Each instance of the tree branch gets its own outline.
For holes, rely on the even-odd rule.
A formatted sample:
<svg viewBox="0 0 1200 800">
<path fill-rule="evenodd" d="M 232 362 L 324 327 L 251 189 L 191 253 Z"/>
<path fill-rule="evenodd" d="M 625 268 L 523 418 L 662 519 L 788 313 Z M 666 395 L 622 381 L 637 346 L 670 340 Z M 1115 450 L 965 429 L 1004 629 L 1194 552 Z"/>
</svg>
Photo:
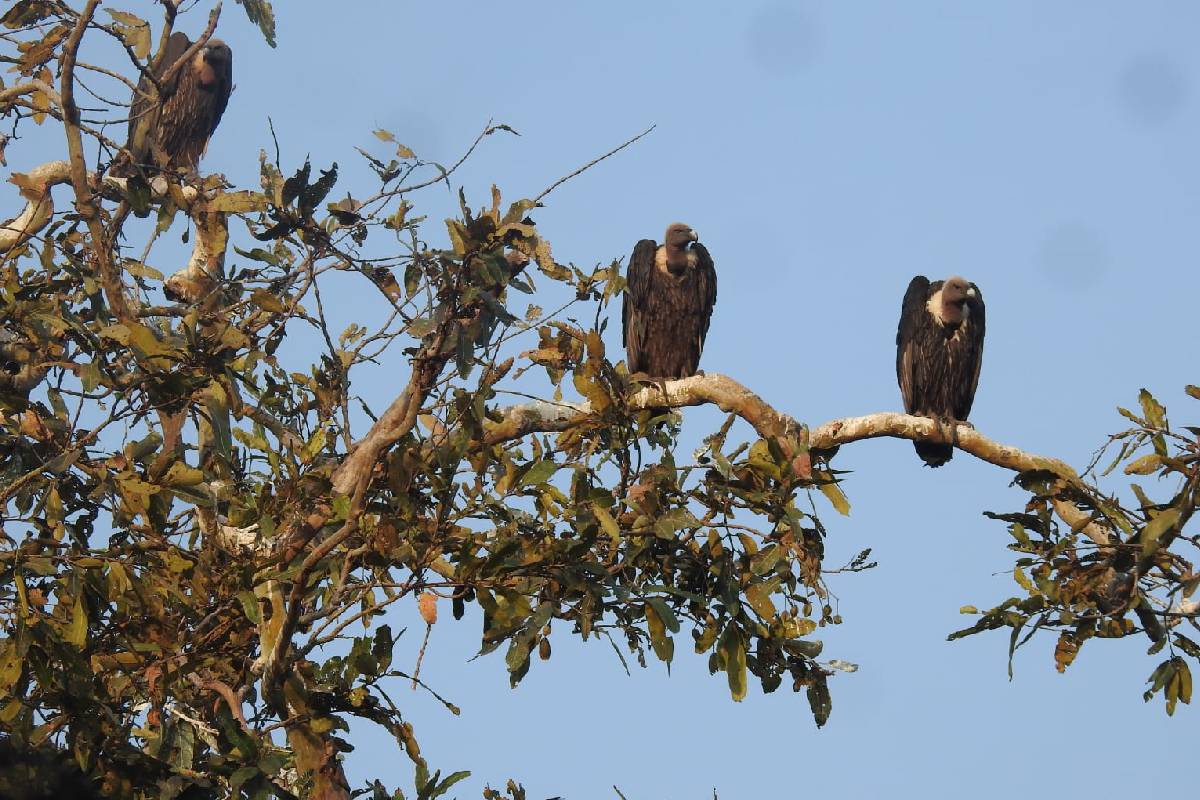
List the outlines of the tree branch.
<svg viewBox="0 0 1200 800">
<path fill-rule="evenodd" d="M 892 412 L 832 420 L 810 429 L 792 417 L 777 410 L 737 381 L 721 374 L 706 374 L 641 388 L 626 399 L 626 407 L 631 410 L 659 407 L 684 407 L 712 404 L 747 421 L 762 438 L 804 441 L 806 429 L 808 447 L 823 451 L 864 439 L 888 437 L 919 441 L 946 442 L 948 432 L 933 419 Z M 488 446 L 540 432 L 562 432 L 586 423 L 593 413 L 590 402 L 573 403 L 537 401 L 501 409 L 502 420 L 487 425 L 483 444 Z M 1058 476 L 1061 488 L 1089 489 L 1073 468 L 1059 459 L 1037 455 L 996 441 L 967 425 L 958 425 L 952 435 L 954 446 L 986 462 L 1015 472 L 1046 471 Z M 1102 547 L 1114 542 L 1111 532 L 1065 499 L 1054 499 L 1055 510 L 1066 523 Z"/>
<path fill-rule="evenodd" d="M 61 84 L 60 95 L 70 163 L 70 175 L 76 198 L 76 210 L 85 220 L 93 241 L 92 252 L 95 258 L 108 305 L 120 321 L 130 320 L 133 315 L 125 294 L 120 272 L 114 263 L 89 180 L 83 148 L 79 111 L 74 99 L 74 73 L 78 51 L 83 35 L 92 19 L 100 0 L 89 0 L 81 13 L 64 47 L 61 58 Z"/>
</svg>

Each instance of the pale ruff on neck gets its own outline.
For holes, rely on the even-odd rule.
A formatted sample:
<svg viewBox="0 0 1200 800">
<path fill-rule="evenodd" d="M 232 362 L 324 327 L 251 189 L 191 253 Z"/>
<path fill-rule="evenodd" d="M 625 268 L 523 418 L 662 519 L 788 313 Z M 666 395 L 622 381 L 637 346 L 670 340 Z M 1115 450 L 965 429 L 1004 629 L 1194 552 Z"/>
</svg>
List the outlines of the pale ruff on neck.
<svg viewBox="0 0 1200 800">
<path fill-rule="evenodd" d="M 667 264 L 666 246 L 662 245 L 657 248 L 655 258 L 655 266 L 659 271 L 677 278 L 677 274 L 671 272 Z M 688 268 L 692 269 L 696 267 L 698 262 L 698 256 L 693 250 L 689 249 L 686 252 L 687 264 Z"/>
</svg>

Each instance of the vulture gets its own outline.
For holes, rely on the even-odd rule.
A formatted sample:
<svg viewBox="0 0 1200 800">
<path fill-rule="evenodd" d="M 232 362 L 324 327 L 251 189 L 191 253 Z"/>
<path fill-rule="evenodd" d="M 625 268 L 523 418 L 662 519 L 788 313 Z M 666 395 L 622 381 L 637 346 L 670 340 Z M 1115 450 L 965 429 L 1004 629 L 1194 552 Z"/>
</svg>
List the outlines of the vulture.
<svg viewBox="0 0 1200 800">
<path fill-rule="evenodd" d="M 922 275 L 912 279 L 904 296 L 897 335 L 897 375 L 906 413 L 929 417 L 942 424 L 953 425 L 968 419 L 979 379 L 985 330 L 985 306 L 979 288 L 958 276 L 932 282 Z M 948 443 L 914 442 L 917 453 L 928 466 L 937 468 L 951 459 L 954 448 Z"/>
<path fill-rule="evenodd" d="M 699 243 L 697 233 L 684 223 L 672 223 L 667 229 L 662 247 L 652 240 L 644 239 L 637 243 L 630 259 L 623 301 L 623 338 L 630 373 L 642 373 L 651 378 L 667 379 L 688 377 L 696 374 L 716 298 L 717 284 L 714 263 L 705 247 Z"/>
<path fill-rule="evenodd" d="M 127 152 L 119 155 L 112 173 L 127 176 L 146 166 L 170 172 L 180 168 L 195 174 L 200 159 L 225 110 L 232 88 L 232 52 L 228 45 L 218 39 L 211 39 L 190 58 L 187 64 L 181 65 L 170 76 L 166 75 L 193 44 L 186 34 L 176 31 L 169 38 L 162 58 L 154 73 L 160 84 L 161 93 L 157 102 L 150 99 L 155 87 L 144 75 L 140 81 L 131 104 Z"/>
</svg>

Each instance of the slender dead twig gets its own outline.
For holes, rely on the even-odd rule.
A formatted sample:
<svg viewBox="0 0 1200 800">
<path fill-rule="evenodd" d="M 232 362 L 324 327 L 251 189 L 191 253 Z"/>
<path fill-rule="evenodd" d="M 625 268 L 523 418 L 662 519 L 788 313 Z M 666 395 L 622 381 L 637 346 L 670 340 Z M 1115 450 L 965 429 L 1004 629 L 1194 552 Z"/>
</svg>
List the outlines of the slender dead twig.
<svg viewBox="0 0 1200 800">
<path fill-rule="evenodd" d="M 539 202 L 550 193 L 559 186 L 594 166 L 604 160 L 614 155 L 649 134 L 655 129 L 657 125 L 651 125 L 649 128 L 606 153 L 596 158 L 567 175 L 557 180 L 533 199 L 535 204 Z"/>
</svg>

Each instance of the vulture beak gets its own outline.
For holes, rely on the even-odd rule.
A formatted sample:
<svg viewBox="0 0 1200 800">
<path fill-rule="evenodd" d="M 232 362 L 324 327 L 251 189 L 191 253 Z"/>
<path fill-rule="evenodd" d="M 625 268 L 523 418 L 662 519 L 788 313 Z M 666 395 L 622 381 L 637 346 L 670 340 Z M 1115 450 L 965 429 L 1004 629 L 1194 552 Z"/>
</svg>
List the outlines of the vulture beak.
<svg viewBox="0 0 1200 800">
<path fill-rule="evenodd" d="M 693 229 L 689 229 L 689 237 L 690 241 L 694 242 L 698 242 L 698 236 L 697 232 Z"/>
<path fill-rule="evenodd" d="M 970 287 L 966 293 L 967 296 L 973 299 L 977 297 L 977 292 L 974 287 Z"/>
</svg>

